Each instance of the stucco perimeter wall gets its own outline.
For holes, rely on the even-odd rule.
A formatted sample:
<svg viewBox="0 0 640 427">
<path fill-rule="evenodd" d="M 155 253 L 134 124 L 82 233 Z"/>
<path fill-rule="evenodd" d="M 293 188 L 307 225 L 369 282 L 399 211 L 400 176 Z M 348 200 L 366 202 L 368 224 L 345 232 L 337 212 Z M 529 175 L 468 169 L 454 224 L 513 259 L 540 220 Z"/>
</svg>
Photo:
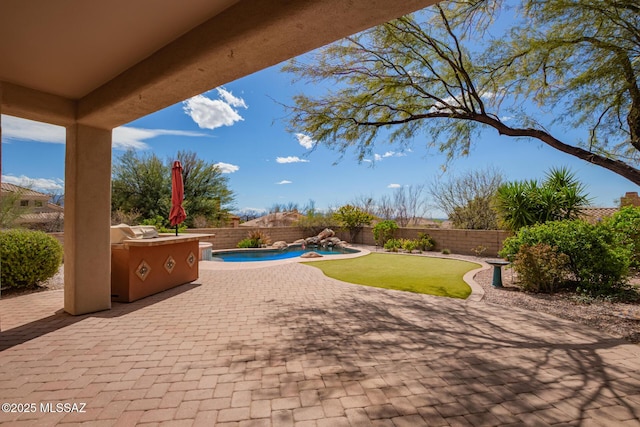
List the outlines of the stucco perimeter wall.
<svg viewBox="0 0 640 427">
<path fill-rule="evenodd" d="M 444 249 L 449 249 L 452 253 L 468 255 L 475 255 L 474 249 L 482 245 L 487 248 L 483 255 L 491 257 L 495 257 L 502 246 L 504 240 L 512 234 L 510 232 L 501 230 L 467 230 L 445 229 L 405 228 L 401 228 L 395 231 L 395 238 L 413 239 L 417 237 L 419 233 L 427 233 L 434 239 L 436 243 L 433 251 L 440 251 Z M 369 245 L 375 245 L 372 228 L 367 226 L 356 238 L 355 243 Z M 348 240 L 349 232 L 341 231 L 337 234 L 343 239 Z"/>
<path fill-rule="evenodd" d="M 428 233 L 436 241 L 435 252 L 447 248 L 453 253 L 471 255 L 475 255 L 474 249 L 481 245 L 487 248 L 483 256 L 495 256 L 502 247 L 503 242 L 511 233 L 500 230 L 461 230 L 445 229 L 401 228 L 396 231 L 396 238 L 415 239 L 421 231 Z M 212 228 L 210 229 L 190 229 L 186 232 L 204 234 L 215 234 L 214 239 L 208 239 L 213 245 L 213 249 L 226 249 L 235 248 L 240 240 L 246 238 L 250 230 L 245 228 Z M 303 231 L 295 227 L 271 227 L 259 229 L 270 236 L 272 242 L 282 240 L 290 243 L 301 238 L 307 237 Z M 375 246 L 372 227 L 365 227 L 353 243 Z M 337 230 L 338 237 L 349 241 L 349 232 Z"/>
<path fill-rule="evenodd" d="M 216 237 L 205 239 L 200 239 L 200 241 L 208 241 L 213 244 L 213 249 L 231 249 L 237 247 L 237 243 L 243 239 L 247 238 L 250 231 L 259 229 L 247 228 L 213 228 L 187 229 L 186 233 L 209 234 L 214 234 Z M 291 243 L 296 240 L 306 237 L 301 229 L 294 227 L 271 227 L 267 228 L 258 228 L 270 237 L 271 242 L 284 241 Z"/>
<path fill-rule="evenodd" d="M 435 252 L 447 248 L 453 253 L 471 255 L 475 255 L 473 249 L 481 245 L 487 248 L 484 256 L 494 257 L 502 247 L 503 242 L 511 233 L 500 230 L 473 230 L 400 228 L 396 232 L 396 238 L 415 239 L 419 233 L 426 232 L 436 241 Z M 248 236 L 250 229 L 244 228 L 211 228 L 207 229 L 188 229 L 185 233 L 214 234 L 213 238 L 199 239 L 203 241 L 210 241 L 213 245 L 213 249 L 231 249 L 237 247 L 237 243 Z M 260 229 L 270 236 L 272 242 L 283 240 L 290 243 L 301 238 L 309 237 L 302 230 L 295 227 L 271 227 Z M 374 246 L 372 227 L 366 227 L 357 237 L 354 243 Z M 336 230 L 339 238 L 349 241 L 349 233 L 345 231 Z M 64 233 L 49 233 L 63 243 L 64 243 Z"/>
</svg>

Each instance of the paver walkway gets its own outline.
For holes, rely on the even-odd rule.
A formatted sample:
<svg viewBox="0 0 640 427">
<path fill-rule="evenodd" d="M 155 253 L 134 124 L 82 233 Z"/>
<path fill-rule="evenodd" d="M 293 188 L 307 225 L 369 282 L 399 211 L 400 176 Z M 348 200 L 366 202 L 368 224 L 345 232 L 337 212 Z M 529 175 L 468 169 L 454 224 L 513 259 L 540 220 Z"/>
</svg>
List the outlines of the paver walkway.
<svg viewBox="0 0 640 427">
<path fill-rule="evenodd" d="M 63 291 L 53 291 L 0 300 L 0 402 L 36 404 L 35 413 L 0 413 L 0 425 L 54 425 L 269 426 L 388 426 L 509 425 L 640 426 L 640 347 L 570 322 L 537 313 L 485 304 L 350 285 L 325 277 L 315 268 L 291 262 L 264 268 L 215 270 L 211 262 L 198 281 L 130 304 L 115 304 L 111 311 L 75 317 L 61 313 Z M 85 412 L 42 412 L 56 403 L 85 405 Z"/>
</svg>

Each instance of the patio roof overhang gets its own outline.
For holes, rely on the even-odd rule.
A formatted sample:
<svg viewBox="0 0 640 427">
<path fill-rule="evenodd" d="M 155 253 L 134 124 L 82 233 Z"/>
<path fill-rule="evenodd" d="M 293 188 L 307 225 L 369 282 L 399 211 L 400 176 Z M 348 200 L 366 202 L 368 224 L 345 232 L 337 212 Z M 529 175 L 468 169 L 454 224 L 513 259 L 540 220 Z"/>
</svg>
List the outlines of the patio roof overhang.
<svg viewBox="0 0 640 427">
<path fill-rule="evenodd" d="M 434 0 L 408 0 L 398 1 L 376 0 L 191 0 L 187 2 L 172 0 L 111 0 L 107 2 L 88 2 L 84 0 L 34 0 L 27 2 L 16 0 L 0 0 L 0 80 L 3 84 L 3 113 L 63 125 L 75 122 L 99 128 L 114 128 L 188 98 L 377 24 L 433 4 Z"/>
</svg>

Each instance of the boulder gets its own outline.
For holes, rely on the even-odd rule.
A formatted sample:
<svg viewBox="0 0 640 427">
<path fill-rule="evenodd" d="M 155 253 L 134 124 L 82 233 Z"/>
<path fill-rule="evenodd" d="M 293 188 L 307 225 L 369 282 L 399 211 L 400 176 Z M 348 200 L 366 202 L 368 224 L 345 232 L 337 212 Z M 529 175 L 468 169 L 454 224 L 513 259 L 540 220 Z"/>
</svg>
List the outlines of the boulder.
<svg viewBox="0 0 640 427">
<path fill-rule="evenodd" d="M 329 242 L 327 243 L 333 246 L 339 245 L 341 241 L 340 238 L 336 237 L 332 237 L 326 240 Z"/>
<path fill-rule="evenodd" d="M 312 237 L 310 237 L 306 239 L 306 242 L 307 246 L 316 246 L 320 243 L 320 239 L 316 236 Z"/>
<path fill-rule="evenodd" d="M 313 252 L 308 252 L 300 256 L 302 258 L 318 258 L 323 257 L 323 256 L 317 253 L 312 251 Z"/>
<path fill-rule="evenodd" d="M 335 232 L 333 230 L 326 228 L 317 235 L 319 236 L 317 236 L 319 240 L 323 240 L 334 236 L 335 234 Z"/>
<path fill-rule="evenodd" d="M 288 244 L 284 241 L 278 241 L 272 244 L 273 249 L 274 248 L 279 249 L 284 249 L 288 247 Z"/>
<path fill-rule="evenodd" d="M 301 245 L 302 243 L 306 243 L 306 239 L 298 239 L 292 243 L 295 245 Z"/>
</svg>

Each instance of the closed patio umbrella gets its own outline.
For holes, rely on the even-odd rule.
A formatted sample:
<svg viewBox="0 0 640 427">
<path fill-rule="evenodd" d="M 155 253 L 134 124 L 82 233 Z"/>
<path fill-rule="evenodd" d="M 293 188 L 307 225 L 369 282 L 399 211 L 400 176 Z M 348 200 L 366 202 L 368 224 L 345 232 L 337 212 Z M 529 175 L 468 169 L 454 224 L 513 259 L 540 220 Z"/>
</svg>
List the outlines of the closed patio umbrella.
<svg viewBox="0 0 640 427">
<path fill-rule="evenodd" d="M 172 204 L 169 219 L 171 225 L 176 227 L 176 237 L 178 234 L 178 224 L 182 223 L 186 218 L 186 213 L 182 205 L 182 203 L 184 196 L 184 190 L 182 174 L 182 164 L 178 161 L 174 161 L 172 169 Z"/>
</svg>

